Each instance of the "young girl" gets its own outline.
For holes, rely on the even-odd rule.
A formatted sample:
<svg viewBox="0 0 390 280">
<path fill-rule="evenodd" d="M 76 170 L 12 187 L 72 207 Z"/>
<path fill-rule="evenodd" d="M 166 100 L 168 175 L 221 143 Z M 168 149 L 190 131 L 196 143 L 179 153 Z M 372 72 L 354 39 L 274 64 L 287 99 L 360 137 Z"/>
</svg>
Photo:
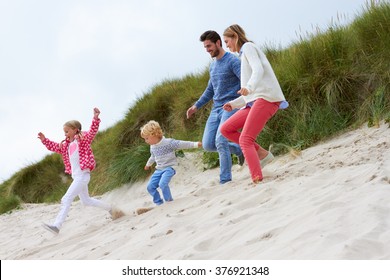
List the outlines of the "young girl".
<svg viewBox="0 0 390 280">
<path fill-rule="evenodd" d="M 111 216 L 114 214 L 111 206 L 104 202 L 90 197 L 88 191 L 88 184 L 90 180 L 90 173 L 95 167 L 95 159 L 91 148 L 91 144 L 98 130 L 100 122 L 99 116 L 100 112 L 98 108 L 94 108 L 94 115 L 89 132 L 82 132 L 80 122 L 76 120 L 69 121 L 64 124 L 63 128 L 66 138 L 61 143 L 57 143 L 50 140 L 41 132 L 38 133 L 38 137 L 48 150 L 61 154 L 64 162 L 66 173 L 71 174 L 73 181 L 65 194 L 61 200 L 61 208 L 56 218 L 55 222 L 51 225 L 47 224 L 42 225 L 51 232 L 58 233 L 69 212 L 71 204 L 77 195 L 83 204 L 89 206 L 94 206 L 102 208 L 110 212 Z M 118 217 L 117 210 L 115 216 Z"/>
<path fill-rule="evenodd" d="M 201 142 L 182 141 L 164 137 L 162 130 L 158 122 L 154 121 L 150 121 L 141 128 L 141 136 L 150 147 L 150 151 L 151 155 L 144 168 L 145 170 L 149 170 L 152 165 L 156 162 L 156 169 L 151 178 L 148 184 L 147 189 L 150 194 L 153 198 L 153 202 L 157 205 L 161 205 L 163 201 L 157 189 L 159 187 L 160 187 L 165 201 L 171 201 L 173 200 L 169 186 L 169 183 L 171 179 L 176 173 L 174 166 L 177 165 L 177 160 L 175 154 L 175 150 L 180 149 L 184 149 L 197 148 L 202 146 Z"/>
<path fill-rule="evenodd" d="M 236 99 L 225 104 L 223 108 L 228 111 L 238 108 L 246 107 L 237 112 L 224 123 L 221 128 L 221 132 L 225 137 L 234 142 L 239 144 L 243 152 L 249 168 L 253 183 L 259 183 L 263 178 L 261 168 L 273 159 L 272 153 L 264 149 L 255 142 L 257 137 L 264 127 L 267 122 L 277 111 L 279 107 L 283 109 L 288 106 L 278 81 L 268 60 L 263 52 L 252 42 L 247 39 L 244 30 L 238 25 L 232 25 L 224 31 L 224 40 L 230 51 L 239 53 L 241 60 L 241 88 L 238 92 L 241 96 Z"/>
</svg>

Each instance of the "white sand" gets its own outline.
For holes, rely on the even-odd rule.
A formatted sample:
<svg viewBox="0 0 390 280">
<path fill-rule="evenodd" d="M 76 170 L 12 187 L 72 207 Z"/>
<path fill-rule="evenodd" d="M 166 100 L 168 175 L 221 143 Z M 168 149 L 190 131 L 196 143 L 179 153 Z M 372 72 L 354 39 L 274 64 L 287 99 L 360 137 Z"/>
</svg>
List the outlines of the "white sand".
<svg viewBox="0 0 390 280">
<path fill-rule="evenodd" d="M 175 201 L 161 206 L 141 215 L 133 213 L 137 208 L 154 206 L 146 189 L 146 182 L 125 186 L 101 197 L 106 201 L 117 204 L 127 215 L 113 222 L 105 210 L 82 206 L 79 201 L 75 201 L 59 235 L 55 235 L 42 228 L 41 223 L 53 221 L 59 209 L 59 204 L 49 205 L 27 204 L 20 210 L 0 216 L 0 259 L 123 259 L 141 260 L 146 259 L 271 259 L 279 260 L 298 259 L 302 260 L 319 259 L 390 259 L 390 129 L 387 123 L 377 128 L 363 128 L 350 132 L 306 150 L 298 157 L 294 158 L 290 155 L 279 157 L 263 170 L 265 180 L 257 186 L 252 186 L 247 166 L 233 166 L 233 181 L 222 186 L 218 184 L 219 169 L 203 171 L 194 154 L 186 153 L 171 184 L 171 189 Z"/>
</svg>

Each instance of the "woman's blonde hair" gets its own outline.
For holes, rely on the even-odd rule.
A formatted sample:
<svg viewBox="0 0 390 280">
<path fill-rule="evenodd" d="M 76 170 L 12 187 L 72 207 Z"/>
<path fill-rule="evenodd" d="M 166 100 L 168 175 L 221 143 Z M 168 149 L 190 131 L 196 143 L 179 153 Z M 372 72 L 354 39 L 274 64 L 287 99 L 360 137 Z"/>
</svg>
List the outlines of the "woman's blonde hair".
<svg viewBox="0 0 390 280">
<path fill-rule="evenodd" d="M 236 50 L 239 51 L 240 51 L 241 47 L 247 42 L 249 42 L 251 41 L 247 39 L 245 32 L 242 27 L 237 24 L 234 24 L 225 29 L 223 36 L 229 37 L 232 38 L 236 38 Z"/>
<path fill-rule="evenodd" d="M 150 121 L 141 127 L 140 132 L 141 130 L 141 137 L 150 136 L 154 136 L 161 137 L 163 136 L 163 132 L 158 122 L 157 122 L 153 120 Z"/>
</svg>

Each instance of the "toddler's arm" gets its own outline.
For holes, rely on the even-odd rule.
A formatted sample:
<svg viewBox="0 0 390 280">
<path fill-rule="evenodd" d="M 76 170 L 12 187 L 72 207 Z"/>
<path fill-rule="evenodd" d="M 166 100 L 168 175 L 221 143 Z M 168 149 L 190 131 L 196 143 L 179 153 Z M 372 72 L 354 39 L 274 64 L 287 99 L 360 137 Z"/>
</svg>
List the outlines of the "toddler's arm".
<svg viewBox="0 0 390 280">
<path fill-rule="evenodd" d="M 181 140 L 176 140 L 174 139 L 172 143 L 172 145 L 174 148 L 175 149 L 189 149 L 198 148 L 202 146 L 202 143 L 200 142 L 185 141 Z"/>
</svg>

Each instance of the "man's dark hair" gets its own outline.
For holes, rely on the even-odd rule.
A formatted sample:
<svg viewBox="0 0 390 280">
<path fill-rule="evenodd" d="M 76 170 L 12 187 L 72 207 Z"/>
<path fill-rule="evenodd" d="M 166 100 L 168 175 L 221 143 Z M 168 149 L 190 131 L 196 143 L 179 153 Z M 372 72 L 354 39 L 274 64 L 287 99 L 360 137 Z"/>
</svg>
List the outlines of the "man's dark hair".
<svg viewBox="0 0 390 280">
<path fill-rule="evenodd" d="M 200 41 L 203 42 L 207 40 L 209 40 L 215 44 L 219 39 L 221 43 L 222 41 L 220 36 L 216 31 L 210 30 L 205 32 L 200 36 Z"/>
</svg>

